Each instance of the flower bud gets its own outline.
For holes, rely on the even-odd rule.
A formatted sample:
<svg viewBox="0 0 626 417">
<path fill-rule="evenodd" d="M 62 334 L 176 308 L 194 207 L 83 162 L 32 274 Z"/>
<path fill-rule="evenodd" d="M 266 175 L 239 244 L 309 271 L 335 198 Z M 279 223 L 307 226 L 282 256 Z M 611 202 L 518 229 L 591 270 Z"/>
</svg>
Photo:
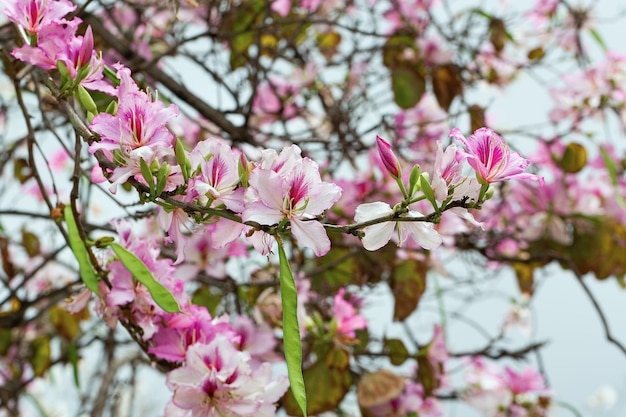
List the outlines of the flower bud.
<svg viewBox="0 0 626 417">
<path fill-rule="evenodd" d="M 392 177 L 397 179 L 401 177 L 401 169 L 400 164 L 391 147 L 391 145 L 379 136 L 376 137 L 378 151 L 382 161 L 385 167 Z"/>
</svg>

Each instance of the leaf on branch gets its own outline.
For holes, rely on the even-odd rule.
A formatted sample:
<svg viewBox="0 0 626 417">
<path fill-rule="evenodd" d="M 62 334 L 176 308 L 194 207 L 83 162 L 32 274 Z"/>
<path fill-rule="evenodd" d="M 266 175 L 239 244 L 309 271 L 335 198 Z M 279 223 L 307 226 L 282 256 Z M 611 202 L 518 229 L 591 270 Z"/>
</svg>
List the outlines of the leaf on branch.
<svg viewBox="0 0 626 417">
<path fill-rule="evenodd" d="M 57 333 L 67 340 L 70 341 L 74 340 L 80 332 L 79 324 L 80 320 L 79 316 L 71 313 L 64 308 L 59 306 L 55 306 L 50 309 L 49 315 L 51 323 L 54 327 Z"/>
<path fill-rule="evenodd" d="M 490 41 L 497 55 L 501 53 L 505 46 L 507 40 L 512 38 L 508 32 L 507 32 L 505 24 L 503 20 L 498 18 L 492 18 L 489 25 L 489 31 Z"/>
<path fill-rule="evenodd" d="M 399 321 L 405 320 L 417 307 L 420 299 L 426 288 L 426 273 L 428 268 L 424 263 L 414 260 L 407 260 L 396 266 L 390 279 L 390 286 L 395 299 L 394 316 L 394 320 Z"/>
<path fill-rule="evenodd" d="M 14 177 L 17 178 L 21 185 L 23 184 L 31 178 L 33 177 L 33 173 L 31 168 L 27 160 L 23 158 L 19 158 L 15 160 L 13 168 L 14 173 Z"/>
<path fill-rule="evenodd" d="M 418 67 L 410 65 L 402 65 L 402 66 L 391 69 L 392 86 L 395 102 L 401 109 L 406 109 L 414 107 L 420 100 L 426 89 L 426 84 L 425 79 Z"/>
<path fill-rule="evenodd" d="M 517 262 L 513 262 L 512 266 L 515 272 L 519 288 L 521 293 L 531 295 L 533 294 L 534 286 L 534 272 L 535 266 L 531 263 Z"/>
<path fill-rule="evenodd" d="M 403 342 L 399 339 L 385 339 L 384 346 L 385 352 L 389 355 L 389 359 L 392 365 L 399 366 L 403 364 L 409 357 L 409 353 Z"/>
<path fill-rule="evenodd" d="M 29 361 L 32 366 L 34 374 L 39 377 L 43 376 L 51 364 L 51 356 L 50 341 L 48 337 L 44 336 L 40 336 L 33 340 L 31 346 L 31 354 L 29 358 Z"/>
<path fill-rule="evenodd" d="M 22 230 L 22 245 L 30 257 L 33 257 L 40 254 L 40 242 L 38 238 L 34 233 L 30 232 L 24 228 Z"/>
<path fill-rule="evenodd" d="M 318 361 L 313 365 L 307 369 L 303 373 L 307 396 L 307 413 L 311 415 L 316 415 L 325 412 L 333 410 L 339 405 L 352 386 L 353 378 L 349 370 L 343 368 L 343 366 L 334 366 L 337 364 L 344 364 L 349 363 L 348 353 L 345 350 L 333 349 L 328 353 L 326 358 Z M 301 416 L 303 414 L 296 404 L 291 390 L 286 393 L 283 399 L 283 405 L 287 414 Z"/>
<path fill-rule="evenodd" d="M 13 262 L 11 258 L 11 254 L 9 251 L 9 240 L 4 237 L 0 237 L 0 260 L 4 271 L 9 281 L 16 275 L 16 270 Z"/>
<path fill-rule="evenodd" d="M 280 277 L 281 299 L 283 310 L 283 336 L 285 357 L 290 385 L 290 389 L 288 394 L 292 395 L 300 411 L 297 415 L 307 416 L 307 398 L 305 384 L 302 369 L 302 348 L 297 313 L 297 291 L 293 275 L 281 240 L 277 239 L 278 243 L 278 247 L 280 268 Z"/>
<path fill-rule="evenodd" d="M 460 74 L 460 70 L 455 64 L 446 64 L 435 68 L 432 74 L 432 81 L 433 91 L 438 102 L 442 109 L 448 111 L 454 99 L 462 93 L 463 89 L 463 82 Z"/>
<path fill-rule="evenodd" d="M 321 53 L 329 60 L 336 54 L 340 43 L 341 43 L 341 36 L 338 32 L 330 30 L 326 32 L 317 34 L 316 39 L 319 48 Z"/>
<path fill-rule="evenodd" d="M 375 372 L 366 374 L 362 376 L 357 386 L 357 397 L 359 405 L 363 408 L 369 408 L 384 404 L 397 397 L 401 394 L 404 389 L 406 379 L 385 369 L 381 369 Z"/>
<path fill-rule="evenodd" d="M 569 262 L 562 261 L 561 264 L 565 269 L 574 267 L 577 273 L 584 275 L 590 272 L 594 273 L 597 279 L 605 279 L 611 276 L 626 276 L 626 258 L 624 254 L 626 250 L 626 227 L 611 219 L 597 219 L 588 224 L 584 224 L 575 228 L 572 244 L 562 248 Z"/>
<path fill-rule="evenodd" d="M 431 396 L 435 390 L 439 387 L 439 384 L 437 376 L 437 372 L 434 367 L 430 360 L 425 356 L 418 356 L 417 360 L 418 364 L 418 379 L 422 386 L 424 390 L 424 396 L 427 397 Z"/>
<path fill-rule="evenodd" d="M 193 295 L 191 300 L 193 304 L 200 306 L 206 307 L 209 312 L 212 316 L 216 316 L 217 309 L 222 299 L 222 294 L 213 292 L 210 287 L 201 287 L 196 290 Z"/>
<path fill-rule="evenodd" d="M 486 125 L 485 116 L 485 109 L 479 105 L 474 104 L 468 107 L 468 111 L 470 119 L 470 131 L 474 132 L 476 130 Z"/>
<path fill-rule="evenodd" d="M 86 287 L 96 294 L 99 294 L 98 285 L 98 279 L 91 262 L 89 253 L 85 244 L 81 238 L 78 229 L 73 213 L 72 209 L 70 205 L 66 205 L 64 209 L 64 217 L 68 231 L 69 244 L 79 264 L 79 274 Z"/>
<path fill-rule="evenodd" d="M 133 277 L 147 288 L 156 304 L 165 311 L 171 313 L 181 312 L 177 301 L 167 288 L 155 279 L 152 273 L 145 265 L 142 260 L 122 246 L 116 243 L 111 243 L 110 247 L 125 267 L 133 276 Z"/>
</svg>

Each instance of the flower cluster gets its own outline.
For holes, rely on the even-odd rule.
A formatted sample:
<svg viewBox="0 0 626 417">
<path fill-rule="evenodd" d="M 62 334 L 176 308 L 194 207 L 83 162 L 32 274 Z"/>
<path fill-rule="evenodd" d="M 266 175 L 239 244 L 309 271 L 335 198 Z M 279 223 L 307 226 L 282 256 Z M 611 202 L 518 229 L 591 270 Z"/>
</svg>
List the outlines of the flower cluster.
<svg viewBox="0 0 626 417">
<path fill-rule="evenodd" d="M 545 416 L 549 410 L 551 395 L 545 384 L 543 376 L 530 366 L 521 371 L 517 371 L 507 366 L 502 370 L 498 367 L 480 358 L 475 357 L 468 360 L 468 367 L 466 377 L 468 386 L 464 394 L 465 400 L 471 405 L 482 411 L 487 417 L 502 417 L 511 415 L 523 417 L 528 416 Z"/>
<path fill-rule="evenodd" d="M 169 373 L 167 382 L 174 395 L 166 409 L 167 414 L 196 417 L 240 416 L 245 417 L 271 417 L 275 415 L 275 404 L 289 387 L 286 376 L 272 381 L 270 367 L 267 363 L 255 369 L 251 369 L 249 354 L 237 351 L 225 337 L 220 335 L 207 344 L 198 343 L 188 349 L 183 366 Z"/>
<path fill-rule="evenodd" d="M 445 242 L 446 227 L 453 233 L 466 230 L 449 218 L 479 226 L 469 209 L 478 209 L 491 196 L 493 183 L 512 180 L 532 180 L 536 187 L 544 180 L 526 171 L 531 162 L 509 148 L 500 136 L 488 128 L 480 128 L 467 138 L 456 128 L 448 135 L 460 143 L 444 146 L 440 140 L 448 131 L 443 110 L 428 93 L 413 108 L 396 115 L 398 143 L 411 151 L 410 162 L 397 156 L 391 144 L 377 136 L 375 165 L 394 181 L 364 176 L 357 181 L 344 181 L 348 190 L 324 179 L 319 165 L 296 145 L 285 146 L 279 151 L 264 148 L 256 162 L 215 134 L 189 147 L 172 133 L 171 124 L 180 112 L 176 104 L 165 104 L 158 96 L 141 89 L 126 66 L 118 62 L 106 70 L 100 53 L 95 51 L 92 29 L 88 26 L 83 35 L 77 35 L 80 19 L 66 17 L 77 8 L 67 0 L 24 0 L 10 3 L 5 12 L 13 22 L 21 26 L 27 43 L 11 52 L 15 58 L 49 71 L 56 69 L 61 77 L 61 100 L 75 93 L 90 123 L 89 152 L 99 161 L 91 180 L 111 183 L 110 192 L 129 183 L 139 190 L 142 200 L 157 204 L 158 224 L 165 234 L 161 241 L 153 235 L 135 236 L 126 222 L 115 224 L 120 243 L 149 274 L 155 285 L 175 301 L 178 309 L 166 310 L 152 294 L 152 288 L 141 280 L 116 252 L 99 271 L 97 310 L 111 328 L 121 322 L 151 358 L 172 367 L 166 382 L 173 393 L 166 415 L 197 416 L 275 416 L 277 402 L 287 389 L 286 377 L 272 379 L 269 361 L 279 358 L 275 330 L 284 324 L 277 288 L 248 292 L 251 309 L 262 318 L 230 317 L 193 303 L 186 290 L 197 288 L 193 278 L 228 279 L 224 286 L 232 284 L 225 265 L 230 259 L 246 256 L 250 245 L 263 255 L 269 255 L 276 241 L 281 245 L 281 281 L 285 246 L 294 246 L 294 258 L 312 253 L 321 258 L 332 250 L 327 228 L 358 237 L 363 247 L 373 252 L 393 241 L 399 246 L 415 249 L 410 260 L 427 258 L 422 249 L 433 251 Z M 414 377 L 402 379 L 392 394 L 364 408 L 373 416 L 399 415 L 442 416 L 442 405 L 434 396 L 448 386 L 446 364 L 449 359 L 442 328 L 436 325 L 431 342 L 416 353 L 417 368 Z M 301 116 L 313 119 L 300 100 L 316 88 L 317 69 L 311 65 L 288 81 L 267 77 L 250 98 L 251 124 L 261 127 Z M 360 299 L 356 296 L 347 297 L 345 288 L 332 287 L 332 309 L 321 322 L 322 340 L 337 358 L 349 373 L 349 355 L 357 340 L 357 331 L 367 329 L 365 317 L 359 313 Z M 545 395 L 543 381 L 530 370 L 519 374 L 507 368 L 498 379 L 498 410 L 541 409 Z M 394 31 L 407 24 L 417 29 L 427 28 L 431 1 L 402 2 L 384 14 Z M 299 297 L 296 307 L 302 341 L 311 317 L 307 311 L 314 295 L 307 277 L 294 281 Z M 308 12 L 335 7 L 333 1 L 273 2 L 270 7 L 274 15 L 287 16 L 294 7 Z M 419 57 L 430 65 L 447 65 L 452 56 L 440 48 L 435 38 L 428 38 Z M 325 216 L 342 198 L 352 200 L 340 206 L 341 222 L 354 218 L 354 224 L 325 224 Z M 469 380 L 474 398 L 492 395 L 481 379 Z M 325 105 L 335 104 L 332 91 L 320 88 L 317 92 Z M 72 312 L 86 305 L 89 294 L 85 292 L 69 307 Z M 87 89 L 107 93 L 106 104 L 96 103 Z M 430 154 L 420 166 L 413 157 L 426 151 Z M 361 201 L 386 194 L 388 201 Z M 161 249 L 168 245 L 174 255 L 163 256 Z M 413 60 L 412 51 L 407 48 L 402 59 Z M 264 272 L 275 280 L 275 271 L 268 267 Z M 481 375 L 481 364 L 474 362 L 477 377 Z M 354 68 L 363 69 L 365 65 L 354 63 Z M 302 269 L 308 272 L 308 258 Z"/>
<path fill-rule="evenodd" d="M 66 15 L 76 9 L 75 5 L 67 0 L 26 0 L 21 2 L 7 2 L 5 12 L 10 20 L 24 28 L 28 35 L 31 42 L 13 50 L 12 54 L 15 58 L 47 70 L 51 70 L 60 67 L 69 73 L 69 77 L 77 84 L 81 85 L 88 89 L 99 90 L 110 94 L 114 92 L 114 88 L 107 82 L 103 80 L 103 64 L 101 56 L 95 52 L 93 34 L 89 26 L 82 37 L 76 34 L 81 19 L 75 17 L 70 20 L 65 19 Z"/>
</svg>

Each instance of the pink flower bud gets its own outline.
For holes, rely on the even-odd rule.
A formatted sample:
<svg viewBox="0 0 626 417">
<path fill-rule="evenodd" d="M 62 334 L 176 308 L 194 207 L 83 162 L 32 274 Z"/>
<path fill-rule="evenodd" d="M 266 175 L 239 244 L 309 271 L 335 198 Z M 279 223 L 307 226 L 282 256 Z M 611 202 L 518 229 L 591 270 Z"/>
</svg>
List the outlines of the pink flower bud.
<svg viewBox="0 0 626 417">
<path fill-rule="evenodd" d="M 399 178 L 401 170 L 400 164 L 392 149 L 390 144 L 384 140 L 384 139 L 377 135 L 376 139 L 377 143 L 378 152 L 385 167 L 390 174 L 395 178 Z"/>
<path fill-rule="evenodd" d="M 79 48 L 77 60 L 76 65 L 77 69 L 89 64 L 94 52 L 94 40 L 92 31 L 91 26 L 88 26 L 84 35 L 83 38 L 81 47 Z"/>
</svg>

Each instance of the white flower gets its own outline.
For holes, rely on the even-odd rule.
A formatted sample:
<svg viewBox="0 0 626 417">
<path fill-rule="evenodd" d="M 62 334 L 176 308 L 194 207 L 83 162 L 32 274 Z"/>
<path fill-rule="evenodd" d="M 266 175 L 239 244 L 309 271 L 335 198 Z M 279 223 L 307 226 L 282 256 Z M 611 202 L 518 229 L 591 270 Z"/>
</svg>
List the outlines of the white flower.
<svg viewBox="0 0 626 417">
<path fill-rule="evenodd" d="M 442 238 L 434 228 L 434 224 L 424 221 L 390 221 L 368 226 L 364 228 L 362 242 L 365 249 L 372 251 L 379 249 L 386 245 L 393 236 L 395 231 L 397 232 L 396 239 L 398 245 L 403 246 L 409 236 L 419 245 L 423 248 L 429 250 L 433 250 L 440 246 L 442 242 Z M 368 221 L 393 214 L 394 210 L 387 203 L 381 202 L 360 204 L 356 209 L 355 216 L 355 222 L 360 223 Z M 411 210 L 400 216 L 403 217 L 418 218 L 424 216 L 419 212 Z"/>
</svg>

